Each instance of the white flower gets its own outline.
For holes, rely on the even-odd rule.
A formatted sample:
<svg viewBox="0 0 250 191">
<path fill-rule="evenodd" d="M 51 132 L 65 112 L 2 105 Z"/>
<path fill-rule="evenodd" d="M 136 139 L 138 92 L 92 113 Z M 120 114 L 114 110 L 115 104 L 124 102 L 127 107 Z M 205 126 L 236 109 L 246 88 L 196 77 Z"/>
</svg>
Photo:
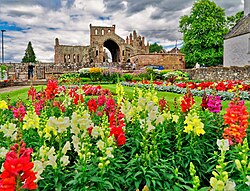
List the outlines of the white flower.
<svg viewBox="0 0 250 191">
<path fill-rule="evenodd" d="M 65 155 L 66 154 L 69 149 L 70 151 L 70 143 L 71 142 L 67 141 L 62 150 L 62 153 Z"/>
<path fill-rule="evenodd" d="M 79 143 L 80 141 L 79 137 L 75 136 L 74 134 L 72 137 L 72 142 L 76 152 L 79 152 L 80 151 L 79 147 Z"/>
<path fill-rule="evenodd" d="M 163 115 L 159 115 L 155 122 L 157 126 L 160 122 L 160 124 L 163 124 L 164 119 Z"/>
<path fill-rule="evenodd" d="M 49 162 L 48 160 L 47 165 L 51 165 L 52 167 L 56 167 L 57 165 L 56 161 L 57 157 L 52 155 L 50 155 L 49 157 L 48 155 Z"/>
<path fill-rule="evenodd" d="M 3 147 L 1 147 L 0 150 L 0 158 L 5 158 L 7 153 L 8 153 L 9 150 L 8 150 Z"/>
<path fill-rule="evenodd" d="M 219 148 L 220 151 L 224 151 L 229 150 L 229 140 L 227 139 L 220 139 L 222 140 L 217 139 L 217 144 Z"/>
<path fill-rule="evenodd" d="M 64 156 L 61 157 L 60 161 L 62 162 L 62 166 L 64 166 L 68 165 L 70 161 L 69 160 L 69 156 L 64 155 Z"/>
<path fill-rule="evenodd" d="M 100 140 L 95 144 L 97 144 L 97 148 L 102 151 L 104 148 L 104 142 L 101 140 Z"/>
<path fill-rule="evenodd" d="M 70 126 L 70 121 L 69 117 L 66 117 L 62 118 L 64 117 L 59 117 L 56 122 L 57 127 L 58 131 L 58 133 L 62 133 L 66 131 L 68 129 L 66 128 Z"/>
<path fill-rule="evenodd" d="M 172 122 L 178 123 L 179 117 L 178 115 L 172 115 Z"/>
<path fill-rule="evenodd" d="M 44 179 L 40 176 L 42 174 L 46 166 L 44 166 L 44 165 L 41 161 L 37 160 L 35 160 L 34 163 L 33 171 L 36 172 L 37 172 L 36 175 L 36 181 L 37 183 L 40 179 Z"/>
<path fill-rule="evenodd" d="M 10 123 L 7 122 L 6 124 L 2 125 L 1 124 L 0 131 L 2 131 L 5 137 L 7 137 L 12 138 L 10 139 L 14 141 L 16 139 L 17 131 L 16 124 Z"/>
<path fill-rule="evenodd" d="M 150 120 L 147 120 L 147 125 L 148 127 L 146 131 L 147 133 L 155 129 L 155 126 L 152 125 Z"/>
<path fill-rule="evenodd" d="M 114 158 L 114 157 L 113 153 L 112 155 L 113 147 L 108 147 L 107 149 L 106 147 L 106 152 L 104 153 L 106 153 L 108 158 Z"/>
<path fill-rule="evenodd" d="M 155 120 L 157 118 L 158 108 L 159 107 L 155 106 L 150 110 L 149 109 L 148 117 L 151 121 Z"/>
<path fill-rule="evenodd" d="M 99 135 L 99 129 L 101 129 L 97 126 L 94 126 L 92 130 L 91 135 L 95 138 L 97 138 Z"/>
<path fill-rule="evenodd" d="M 148 102 L 146 108 L 147 106 L 147 111 L 149 111 L 153 110 L 154 104 L 154 102 L 152 101 L 150 101 Z"/>
<path fill-rule="evenodd" d="M 249 187 L 250 185 L 250 176 L 248 174 L 246 177 L 248 181 L 244 183 L 246 183 Z"/>
<path fill-rule="evenodd" d="M 224 188 L 224 191 L 235 191 L 235 186 L 236 186 L 235 182 L 229 180 L 228 179 Z"/>
</svg>

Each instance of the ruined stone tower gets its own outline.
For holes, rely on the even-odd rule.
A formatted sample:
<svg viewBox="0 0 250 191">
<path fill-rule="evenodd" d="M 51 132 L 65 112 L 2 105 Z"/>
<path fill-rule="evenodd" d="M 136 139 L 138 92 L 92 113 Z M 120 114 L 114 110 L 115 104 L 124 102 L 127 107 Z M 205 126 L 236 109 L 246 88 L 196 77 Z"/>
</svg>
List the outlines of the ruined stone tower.
<svg viewBox="0 0 250 191">
<path fill-rule="evenodd" d="M 90 46 L 76 46 L 60 45 L 58 37 L 55 40 L 55 54 L 54 59 L 55 63 L 90 63 L 94 62 L 95 63 L 99 63 L 107 61 L 107 54 L 104 50 L 104 46 L 111 52 L 112 62 L 126 63 L 130 58 L 130 57 L 139 53 L 149 53 L 149 44 L 145 45 L 144 42 L 144 37 L 138 36 L 137 35 L 136 31 L 133 31 L 133 37 L 131 33 L 125 40 L 115 33 L 115 24 L 109 27 L 103 26 L 92 26 L 90 23 Z"/>
</svg>

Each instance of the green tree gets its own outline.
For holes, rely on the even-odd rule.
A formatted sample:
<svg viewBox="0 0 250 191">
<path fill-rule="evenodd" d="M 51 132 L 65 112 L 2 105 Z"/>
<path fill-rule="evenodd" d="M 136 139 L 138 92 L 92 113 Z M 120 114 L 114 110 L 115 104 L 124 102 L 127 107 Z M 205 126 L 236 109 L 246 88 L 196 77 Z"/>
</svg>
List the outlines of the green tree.
<svg viewBox="0 0 250 191">
<path fill-rule="evenodd" d="M 163 51 L 163 46 L 161 45 L 159 45 L 156 43 L 152 44 L 150 44 L 149 51 L 151 53 L 157 52 L 158 54 L 162 49 Z"/>
<path fill-rule="evenodd" d="M 209 0 L 199 0 L 194 3 L 190 15 L 185 15 L 180 18 L 179 25 L 180 30 L 183 34 L 183 38 L 184 44 L 181 50 L 185 55 L 185 59 L 187 68 L 191 68 L 197 63 L 201 64 L 199 65 L 210 66 L 223 65 L 223 36 L 227 33 L 225 13 L 223 9 L 215 4 Z"/>
<path fill-rule="evenodd" d="M 30 63 L 28 62 L 35 63 L 36 61 L 36 57 L 31 43 L 30 40 L 25 51 L 25 54 L 23 58 L 22 59 L 22 63 Z"/>
<path fill-rule="evenodd" d="M 234 25 L 235 27 L 235 25 L 240 19 L 244 17 L 244 11 L 240 11 L 238 12 L 234 15 L 230 16 L 229 15 L 226 19 L 228 30 L 231 30 Z"/>
</svg>

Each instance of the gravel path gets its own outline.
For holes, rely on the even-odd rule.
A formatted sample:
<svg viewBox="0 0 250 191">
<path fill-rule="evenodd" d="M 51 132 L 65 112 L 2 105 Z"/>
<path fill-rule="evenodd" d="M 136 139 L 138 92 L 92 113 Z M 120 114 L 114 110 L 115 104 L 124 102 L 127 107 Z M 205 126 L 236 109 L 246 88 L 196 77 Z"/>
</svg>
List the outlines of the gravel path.
<svg viewBox="0 0 250 191">
<path fill-rule="evenodd" d="M 13 91 L 18 90 L 25 88 L 29 88 L 31 86 L 12 86 L 8 87 L 0 88 L 0 93 L 4 93 Z"/>
</svg>

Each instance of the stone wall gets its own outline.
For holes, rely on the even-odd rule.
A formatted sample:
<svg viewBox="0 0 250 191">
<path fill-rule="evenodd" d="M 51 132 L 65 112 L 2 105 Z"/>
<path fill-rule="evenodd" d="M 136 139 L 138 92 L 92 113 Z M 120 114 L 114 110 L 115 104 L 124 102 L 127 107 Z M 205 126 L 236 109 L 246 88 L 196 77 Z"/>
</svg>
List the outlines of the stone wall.
<svg viewBox="0 0 250 191">
<path fill-rule="evenodd" d="M 33 74 L 33 80 L 50 79 L 53 75 L 55 78 L 57 77 L 64 73 L 71 72 L 75 72 L 84 67 L 81 63 L 76 64 L 63 64 L 45 63 L 36 63 L 35 65 L 34 63 Z M 28 65 L 30 64 L 18 63 L 8 63 L 10 64 L 6 64 L 8 69 L 8 79 L 12 81 L 27 81 L 28 79 Z"/>
<path fill-rule="evenodd" d="M 230 80 L 250 80 L 250 65 L 246 65 L 248 66 L 240 67 L 235 66 L 227 67 L 217 67 L 201 68 L 185 69 L 181 71 L 183 71 L 188 72 L 192 80 L 202 80 L 211 81 Z"/>
<path fill-rule="evenodd" d="M 139 54 L 131 57 L 131 62 L 136 63 L 137 65 L 136 67 L 139 69 L 145 66 L 150 65 L 161 65 L 166 69 L 184 69 L 185 67 L 184 56 L 183 54 L 165 53 L 156 53 L 154 54 Z"/>
<path fill-rule="evenodd" d="M 250 35 L 248 34 L 244 34 L 246 35 L 242 35 L 224 40 L 224 53 L 223 66 L 227 67 L 232 66 L 242 66 L 250 64 L 250 41 L 249 39 Z"/>
</svg>

